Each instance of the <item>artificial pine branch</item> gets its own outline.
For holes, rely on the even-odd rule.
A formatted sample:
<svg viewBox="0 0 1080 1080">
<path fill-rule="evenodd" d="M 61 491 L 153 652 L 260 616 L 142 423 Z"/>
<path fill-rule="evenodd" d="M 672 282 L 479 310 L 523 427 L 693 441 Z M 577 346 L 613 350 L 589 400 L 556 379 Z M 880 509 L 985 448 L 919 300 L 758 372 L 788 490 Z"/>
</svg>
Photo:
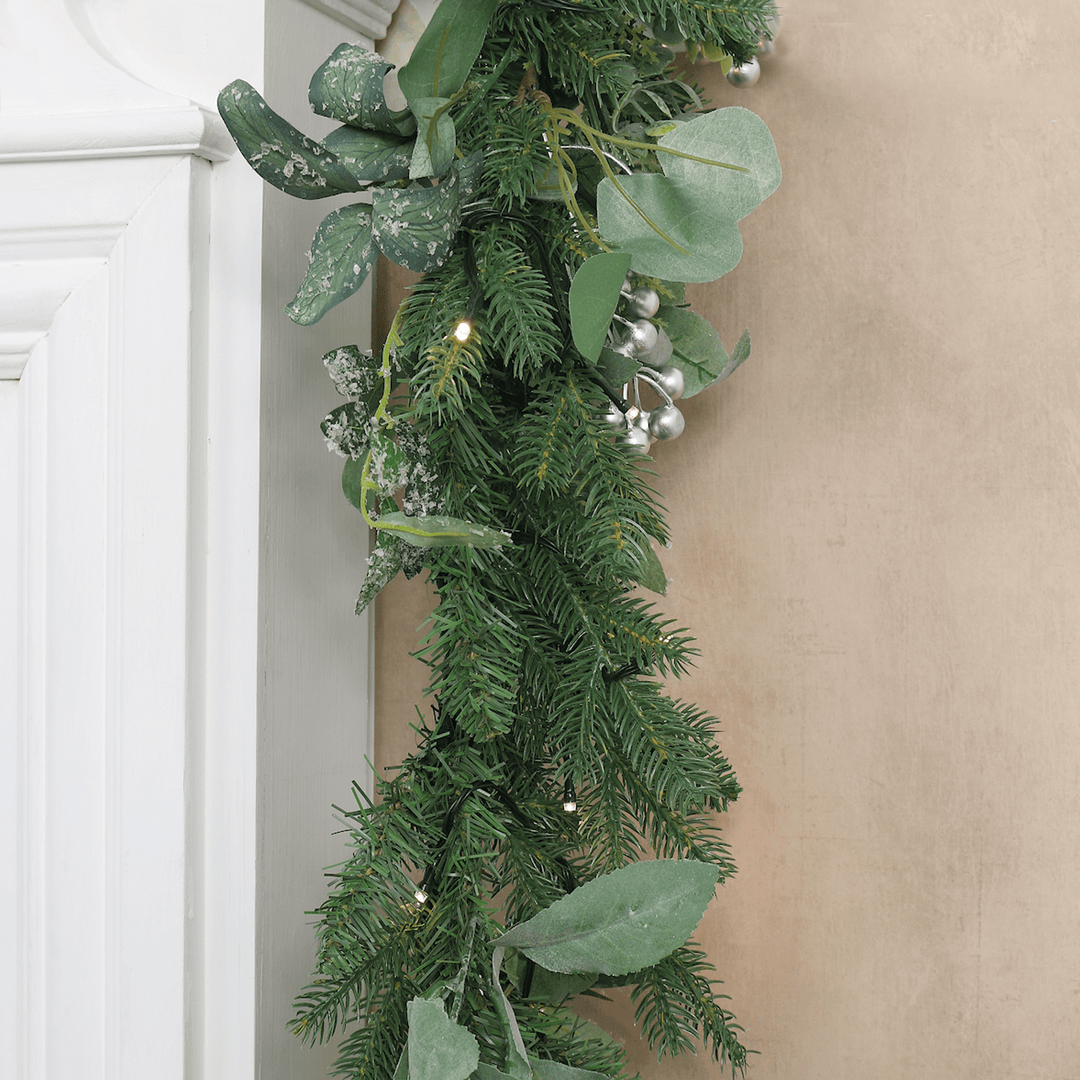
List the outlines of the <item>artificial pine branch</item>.
<svg viewBox="0 0 1080 1080">
<path fill-rule="evenodd" d="M 326 355 L 327 369 L 347 402 L 330 412 L 322 427 L 329 445 L 346 459 L 342 486 L 377 535 L 357 607 L 360 611 L 395 573 L 427 570 L 439 599 L 417 654 L 429 668 L 432 721 L 419 729 L 419 748 L 343 817 L 354 845 L 318 914 L 319 951 L 314 979 L 297 999 L 296 1034 L 315 1042 L 345 1032 L 336 1069 L 351 1080 L 388 1080 L 443 1064 L 408 1029 L 414 1002 L 442 1001 L 424 1014 L 449 1028 L 469 1063 L 450 1077 L 520 1077 L 555 1061 L 601 1078 L 622 1076 L 624 1054 L 602 1031 L 576 1017 L 566 1001 L 591 986 L 631 985 L 643 1034 L 659 1055 L 683 1053 L 701 1040 L 734 1076 L 746 1067 L 739 1029 L 705 974 L 711 967 L 693 944 L 613 968 L 600 952 L 588 974 L 542 970 L 522 943 L 500 972 L 502 928 L 528 926 L 601 886 L 622 890 L 640 859 L 687 860 L 710 865 L 706 886 L 735 872 L 716 818 L 740 792 L 709 715 L 667 694 L 662 680 L 680 677 L 697 653 L 692 639 L 634 590 L 639 581 L 663 590 L 663 572 L 650 545 L 667 543 L 667 527 L 643 457 L 609 426 L 631 410 L 617 388 L 640 361 L 604 351 L 571 292 L 614 257 L 618 276 L 675 309 L 686 301 L 679 273 L 636 269 L 647 252 L 632 235 L 606 235 L 601 195 L 609 189 L 639 211 L 654 246 L 670 236 L 637 201 L 635 181 L 682 161 L 660 179 L 690 198 L 703 170 L 750 167 L 665 143 L 702 105 L 698 89 L 677 75 L 664 36 L 721 46 L 738 63 L 751 56 L 776 10 L 770 0 L 444 0 L 431 31 L 401 73 L 401 86 L 418 88 L 407 112 L 392 113 L 382 99 L 383 60 L 356 46 L 342 45 L 313 81 L 313 104 L 344 124 L 324 145 L 305 138 L 240 82 L 225 90 L 219 104 L 244 153 L 268 180 L 305 199 L 371 186 L 372 204 L 332 214 L 318 235 L 294 316 L 309 322 L 356 290 L 376 247 L 425 274 L 402 305 L 381 358 L 347 346 Z M 711 355 L 678 360 L 702 383 L 725 375 L 729 358 L 717 341 Z M 617 304 L 616 281 L 587 296 L 606 296 L 601 337 Z M 681 268 L 670 252 L 693 254 L 673 239 L 660 264 Z M 428 1055 L 425 1068 L 402 1056 L 406 1044 Z M 707 248 L 692 255 L 710 267 L 722 257 Z M 767 170 L 754 180 L 759 191 L 779 181 Z"/>
</svg>

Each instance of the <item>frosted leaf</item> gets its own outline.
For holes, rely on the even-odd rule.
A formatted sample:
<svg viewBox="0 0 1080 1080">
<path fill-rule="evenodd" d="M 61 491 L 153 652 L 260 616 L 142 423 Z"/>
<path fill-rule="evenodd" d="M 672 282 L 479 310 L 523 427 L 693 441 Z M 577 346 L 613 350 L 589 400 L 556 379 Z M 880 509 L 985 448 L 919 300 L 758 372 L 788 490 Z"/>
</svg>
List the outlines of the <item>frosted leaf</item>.
<svg viewBox="0 0 1080 1080">
<path fill-rule="evenodd" d="M 324 355 L 323 362 L 338 391 L 343 397 L 354 398 L 367 398 L 380 384 L 379 364 L 370 350 L 360 350 L 356 345 L 349 345 L 332 350 Z"/>
</svg>

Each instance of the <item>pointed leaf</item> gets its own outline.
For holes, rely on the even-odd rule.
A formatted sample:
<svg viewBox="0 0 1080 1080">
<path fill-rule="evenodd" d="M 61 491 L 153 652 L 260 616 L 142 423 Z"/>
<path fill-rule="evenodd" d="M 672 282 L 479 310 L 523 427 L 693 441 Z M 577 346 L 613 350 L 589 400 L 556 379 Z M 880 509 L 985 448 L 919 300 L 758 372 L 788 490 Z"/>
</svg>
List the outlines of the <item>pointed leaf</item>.
<svg viewBox="0 0 1080 1080">
<path fill-rule="evenodd" d="M 427 548 L 457 545 L 465 545 L 488 549 L 510 544 L 512 540 L 507 532 L 481 526 L 456 518 L 439 515 L 410 516 L 400 512 L 382 514 L 377 524 L 379 531 L 386 530 L 412 546 Z"/>
<path fill-rule="evenodd" d="M 438 111 L 448 104 L 449 98 L 436 98 L 411 99 L 409 104 L 417 123 L 417 133 L 409 170 L 409 177 L 413 179 L 442 176 L 453 164 L 456 141 L 456 132 L 454 123 L 448 111 Z"/>
<path fill-rule="evenodd" d="M 501 987 L 500 976 L 500 969 L 505 952 L 504 948 L 497 947 L 493 950 L 492 969 L 492 992 L 495 1006 L 499 1015 L 507 1048 L 506 1073 L 514 1080 L 531 1080 L 532 1074 L 520 1029 L 512 1007 Z"/>
<path fill-rule="evenodd" d="M 717 377 L 718 381 L 726 379 L 750 356 L 751 346 L 749 330 L 745 329 L 728 360 Z"/>
<path fill-rule="evenodd" d="M 314 73 L 309 86 L 309 100 L 313 111 L 354 127 L 400 135 L 410 135 L 415 129 L 413 118 L 407 110 L 393 111 L 386 104 L 383 86 L 384 77 L 394 66 L 375 53 L 357 44 L 342 43 Z"/>
<path fill-rule="evenodd" d="M 323 144 L 337 156 L 342 166 L 347 169 L 357 182 L 363 183 L 401 179 L 408 177 L 410 158 L 413 144 L 411 139 L 375 131 L 363 131 L 344 124 L 332 132 L 323 140 Z"/>
<path fill-rule="evenodd" d="M 692 186 L 713 201 L 714 205 L 738 222 L 778 188 L 782 175 L 773 137 L 764 122 L 755 114 L 742 107 L 729 107 L 700 115 L 659 140 L 660 144 L 686 153 L 743 167 L 748 172 L 740 172 L 662 153 L 658 154 L 664 173 L 671 178 Z"/>
<path fill-rule="evenodd" d="M 640 586 L 661 595 L 666 595 L 667 589 L 667 577 L 660 560 L 651 544 L 643 545 L 644 549 L 643 559 L 638 565 L 634 578 Z"/>
<path fill-rule="evenodd" d="M 712 896 L 719 872 L 715 865 L 689 860 L 657 860 L 635 863 L 588 882 L 496 940 L 499 947 L 514 946 L 551 971 L 593 971 L 617 975 L 654 965 L 685 942 L 691 935 Z"/>
<path fill-rule="evenodd" d="M 617 388 L 628 383 L 643 365 L 639 359 L 605 347 L 601 351 L 598 363 L 598 368 L 610 385 Z"/>
<path fill-rule="evenodd" d="M 502 1072 L 494 1067 L 481 1062 L 478 1066 L 474 1076 L 475 1080 L 515 1080 L 508 1074 Z"/>
<path fill-rule="evenodd" d="M 348 169 L 322 144 L 307 137 L 272 110 L 258 92 L 243 80 L 236 80 L 222 90 L 218 98 L 218 110 L 238 147 L 251 166 L 263 179 L 291 196 L 311 200 L 359 190 L 360 185 Z"/>
<path fill-rule="evenodd" d="M 597 208 L 600 231 L 604 237 L 632 255 L 631 268 L 639 274 L 688 282 L 708 282 L 716 279 L 735 267 L 742 255 L 742 239 L 734 218 L 721 207 L 710 194 L 660 174 L 643 174 L 620 178 L 620 184 L 652 223 L 670 239 L 660 236 L 620 192 L 611 178 L 605 178 L 597 188 Z"/>
<path fill-rule="evenodd" d="M 686 308 L 674 308 L 662 307 L 658 315 L 673 344 L 672 363 L 682 371 L 686 382 L 683 398 L 692 397 L 717 380 L 730 360 L 716 331 L 705 318 Z"/>
<path fill-rule="evenodd" d="M 408 101 L 439 96 L 449 97 L 462 88 L 483 44 L 489 22 L 500 0 L 441 0 L 424 32 L 414 47 L 409 60 L 398 73 L 398 85 Z"/>
<path fill-rule="evenodd" d="M 417 998 L 408 1002 L 408 1058 L 409 1080 L 467 1080 L 479 1064 L 479 1046 L 475 1037 L 466 1029 L 449 1018 L 442 1000 Z"/>
<path fill-rule="evenodd" d="M 372 239 L 371 208 L 364 204 L 354 204 L 330 213 L 321 223 L 312 242 L 311 263 L 295 298 L 285 309 L 291 320 L 302 325 L 310 325 L 318 321 L 332 308 L 356 292 L 367 277 L 377 255 Z"/>
<path fill-rule="evenodd" d="M 561 1004 L 565 999 L 578 995 L 592 985 L 598 977 L 593 973 L 560 973 L 552 972 L 530 961 L 522 954 L 514 950 L 507 957 L 506 970 L 515 987 L 522 996 Z M 528 979 L 528 993 L 524 994 L 524 987 Z M 532 967 L 531 979 L 527 972 Z"/>
<path fill-rule="evenodd" d="M 631 255 L 627 252 L 598 253 L 587 259 L 575 273 L 569 292 L 569 307 L 573 340 L 580 353 L 588 360 L 595 362 L 599 357 L 619 299 L 622 286 L 629 268 Z"/>
<path fill-rule="evenodd" d="M 376 189 L 373 193 L 373 226 L 375 239 L 384 254 L 394 262 L 408 269 L 423 273 L 439 267 L 449 254 L 459 225 L 461 204 L 472 193 L 482 160 L 478 151 L 459 166 L 452 168 L 448 177 L 436 187 L 427 188 L 418 186 L 402 189 Z"/>
</svg>

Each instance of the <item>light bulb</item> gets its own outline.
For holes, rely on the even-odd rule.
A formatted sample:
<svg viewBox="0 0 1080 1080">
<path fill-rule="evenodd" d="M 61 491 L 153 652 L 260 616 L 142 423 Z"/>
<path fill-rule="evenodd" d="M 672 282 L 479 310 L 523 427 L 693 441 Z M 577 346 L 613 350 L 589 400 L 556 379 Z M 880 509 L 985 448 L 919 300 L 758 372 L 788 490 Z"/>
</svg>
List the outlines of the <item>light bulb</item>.
<svg viewBox="0 0 1080 1080">
<path fill-rule="evenodd" d="M 472 324 L 466 319 L 462 319 L 455 328 L 454 332 L 454 336 L 459 342 L 463 343 L 467 341 L 472 331 Z"/>
<path fill-rule="evenodd" d="M 418 905 L 422 905 L 427 902 L 428 896 L 426 892 L 422 888 L 418 888 L 414 893 L 414 896 Z"/>
<path fill-rule="evenodd" d="M 569 800 L 564 801 L 563 806 L 564 811 L 568 813 L 575 813 L 577 810 L 577 805 L 575 801 L 567 799 Z"/>
</svg>

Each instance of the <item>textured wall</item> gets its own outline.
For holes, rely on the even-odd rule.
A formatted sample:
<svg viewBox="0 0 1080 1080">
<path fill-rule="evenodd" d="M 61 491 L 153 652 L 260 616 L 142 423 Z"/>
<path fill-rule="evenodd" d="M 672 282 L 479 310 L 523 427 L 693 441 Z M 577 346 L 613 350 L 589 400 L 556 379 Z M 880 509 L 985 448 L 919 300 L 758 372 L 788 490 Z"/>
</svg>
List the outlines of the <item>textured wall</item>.
<svg viewBox="0 0 1080 1080">
<path fill-rule="evenodd" d="M 700 637 L 701 663 L 679 691 L 723 718 L 723 744 L 746 790 L 727 820 L 740 871 L 713 903 L 701 931 L 756 1057 L 753 1080 L 886 1080 L 914 1075 L 943 1080 L 1080 1080 L 1080 381 L 1076 345 L 1080 307 L 1079 11 L 1067 0 L 941 0 L 923 5 L 803 0 L 790 5 L 777 49 L 756 89 L 736 92 L 711 68 L 700 73 L 716 104 L 743 104 L 762 114 L 775 135 L 786 175 L 779 191 L 744 223 L 746 256 L 729 278 L 695 290 L 694 301 L 730 346 L 749 325 L 755 354 L 730 381 L 686 403 L 687 433 L 656 454 L 675 542 L 664 563 L 674 581 L 664 607 Z M 381 758 L 400 760 L 422 670 L 402 656 L 424 611 L 423 587 L 397 582 L 380 608 Z M 657 1065 L 644 1053 L 634 1059 L 646 1079 L 715 1077 L 707 1058 Z M 626 1010 L 607 1008 L 609 1022 L 627 1028 Z"/>
</svg>

